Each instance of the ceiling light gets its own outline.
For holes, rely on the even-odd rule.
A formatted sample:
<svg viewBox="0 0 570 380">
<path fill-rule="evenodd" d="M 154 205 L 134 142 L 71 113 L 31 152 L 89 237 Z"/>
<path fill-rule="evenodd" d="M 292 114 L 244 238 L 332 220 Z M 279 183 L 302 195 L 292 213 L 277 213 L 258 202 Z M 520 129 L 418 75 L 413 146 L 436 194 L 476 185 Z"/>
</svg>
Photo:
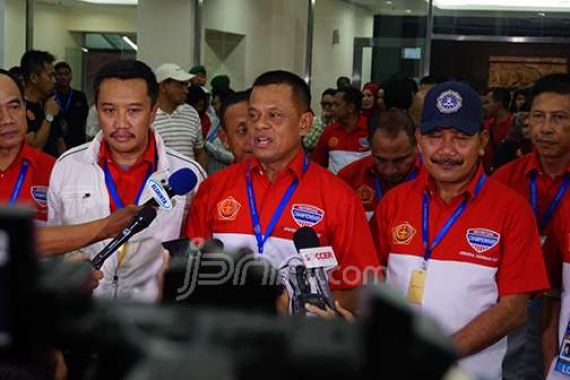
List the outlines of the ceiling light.
<svg viewBox="0 0 570 380">
<path fill-rule="evenodd" d="M 130 46 L 133 50 L 138 51 L 138 47 L 130 38 L 126 36 L 122 36 L 122 40 Z"/>
<path fill-rule="evenodd" d="M 407 9 L 406 12 L 406 13 L 411 14 L 412 12 L 412 10 L 411 9 Z"/>
<path fill-rule="evenodd" d="M 443 9 L 468 10 L 486 10 L 509 11 L 517 10 L 520 11 L 556 11 L 561 12 L 566 11 L 570 11 L 570 0 L 545 0 L 541 1 L 531 0 L 519 0 L 515 1 L 511 0 L 433 0 L 434 6 Z"/>
<path fill-rule="evenodd" d="M 81 49 L 84 53 L 88 53 L 89 51 L 87 48 L 83 47 Z"/>
<path fill-rule="evenodd" d="M 79 1 L 93 4 L 110 5 L 137 5 L 138 1 L 139 0 L 79 0 Z"/>
</svg>

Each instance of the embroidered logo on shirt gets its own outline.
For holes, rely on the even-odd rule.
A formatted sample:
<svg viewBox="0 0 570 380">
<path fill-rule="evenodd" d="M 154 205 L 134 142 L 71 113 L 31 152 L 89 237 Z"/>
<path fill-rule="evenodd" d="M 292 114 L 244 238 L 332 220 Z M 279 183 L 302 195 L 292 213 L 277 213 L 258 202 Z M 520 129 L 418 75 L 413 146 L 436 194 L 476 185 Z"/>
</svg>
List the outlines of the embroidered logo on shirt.
<svg viewBox="0 0 570 380">
<path fill-rule="evenodd" d="M 323 218 L 326 213 L 322 210 L 314 206 L 306 204 L 294 204 L 291 209 L 291 213 L 294 220 L 300 227 L 312 227 L 319 223 Z"/>
<path fill-rule="evenodd" d="M 461 96 L 458 92 L 452 90 L 448 90 L 441 93 L 437 99 L 436 105 L 438 109 L 441 113 L 448 114 L 454 113 L 458 111 L 462 108 L 462 104 L 463 100 Z"/>
<path fill-rule="evenodd" d="M 374 190 L 369 186 L 365 185 L 363 185 L 358 188 L 357 188 L 356 192 L 358 196 L 362 203 L 367 204 L 372 204 L 373 200 L 374 200 L 375 196 Z"/>
<path fill-rule="evenodd" d="M 472 228 L 467 230 L 466 237 L 467 241 L 472 248 L 478 253 L 486 252 L 494 247 L 499 243 L 500 239 L 500 234 L 494 231 L 482 228 Z"/>
<path fill-rule="evenodd" d="M 44 208 L 47 207 L 47 197 L 48 187 L 44 186 L 31 186 L 30 191 L 31 195 L 34 200 L 39 206 Z"/>
<path fill-rule="evenodd" d="M 329 147 L 336 147 L 338 144 L 338 138 L 334 137 L 333 137 L 329 139 Z"/>
<path fill-rule="evenodd" d="M 219 220 L 224 221 L 231 221 L 235 220 L 237 215 L 242 207 L 240 203 L 230 196 L 217 204 L 217 208 Z"/>
<path fill-rule="evenodd" d="M 367 150 L 370 146 L 369 139 L 364 137 L 359 139 L 359 144 L 362 146 L 360 147 L 367 148 Z"/>
<path fill-rule="evenodd" d="M 393 243 L 396 244 L 408 245 L 411 241 L 416 232 L 415 228 L 408 222 L 404 222 L 404 223 L 397 226 L 392 229 Z"/>
</svg>

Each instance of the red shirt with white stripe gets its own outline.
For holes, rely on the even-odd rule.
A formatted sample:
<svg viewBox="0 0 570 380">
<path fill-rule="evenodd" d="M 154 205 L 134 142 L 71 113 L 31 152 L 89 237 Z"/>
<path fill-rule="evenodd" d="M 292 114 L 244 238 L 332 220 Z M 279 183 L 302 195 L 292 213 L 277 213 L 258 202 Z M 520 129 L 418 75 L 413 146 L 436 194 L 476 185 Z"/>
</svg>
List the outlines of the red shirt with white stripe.
<svg viewBox="0 0 570 380">
<path fill-rule="evenodd" d="M 515 192 L 492 178 L 487 178 L 479 194 L 475 196 L 476 185 L 484 171 L 479 167 L 477 174 L 467 187 L 465 194 L 457 196 L 447 204 L 440 197 L 432 177 L 426 174 L 401 185 L 386 194 L 377 208 L 371 227 L 383 263 L 387 264 L 387 282 L 406 296 L 410 282 L 412 271 L 420 269 L 424 259 L 422 232 L 422 199 L 425 191 L 430 195 L 429 241 L 433 242 L 435 236 L 464 199 L 468 199 L 467 207 L 439 245 L 435 247 L 427 264 L 426 278 L 421 306 L 413 305 L 438 321 L 450 335 L 458 331 L 479 315 L 494 305 L 500 297 L 546 290 L 549 286 L 534 216 L 527 202 Z M 460 365 L 472 374 L 486 378 L 500 378 L 502 360 L 506 351 L 506 337 L 483 350 L 460 361 Z"/>
<path fill-rule="evenodd" d="M 259 161 L 254 158 L 247 159 L 243 162 L 235 164 L 209 177 L 200 187 L 193 201 L 187 225 L 186 236 L 208 238 L 214 237 L 223 241 L 225 248 L 231 251 L 245 247 L 258 251 L 254 233 L 246 186 L 246 170 L 250 171 L 252 184 L 255 194 L 262 230 L 265 231 L 278 205 L 295 177 L 299 179 L 299 185 L 285 208 L 271 236 L 264 245 L 262 256 L 267 258 L 276 268 L 281 268 L 292 257 L 297 255 L 293 241 L 293 233 L 302 226 L 308 226 L 314 229 L 319 237 L 321 245 L 333 247 L 339 266 L 333 273 L 329 281 L 332 289 L 343 289 L 355 287 L 363 283 L 360 276 L 367 267 L 378 268 L 379 264 L 362 206 L 349 187 L 335 176 L 317 165 L 310 163 L 306 172 L 303 171 L 304 154 L 300 151 L 286 169 L 277 175 L 273 182 L 269 181 Z"/>
<path fill-rule="evenodd" d="M 29 163 L 28 169 L 17 200 L 17 204 L 31 207 L 36 210 L 36 214 L 35 219 L 42 221 L 47 221 L 47 193 L 51 171 L 55 163 L 55 158 L 39 150 L 33 148 L 24 142 L 18 154 L 14 160 L 5 171 L 0 171 L 0 201 L 4 204 L 8 204 L 20 174 L 22 166 L 24 160 Z"/>
<path fill-rule="evenodd" d="M 366 117 L 360 115 L 358 119 L 356 128 L 348 132 L 342 127 L 339 123 L 335 122 L 325 129 L 318 142 L 311 159 L 318 164 L 336 174 L 344 167 L 353 162 L 370 154 L 370 146 L 368 138 L 367 121 Z"/>
</svg>

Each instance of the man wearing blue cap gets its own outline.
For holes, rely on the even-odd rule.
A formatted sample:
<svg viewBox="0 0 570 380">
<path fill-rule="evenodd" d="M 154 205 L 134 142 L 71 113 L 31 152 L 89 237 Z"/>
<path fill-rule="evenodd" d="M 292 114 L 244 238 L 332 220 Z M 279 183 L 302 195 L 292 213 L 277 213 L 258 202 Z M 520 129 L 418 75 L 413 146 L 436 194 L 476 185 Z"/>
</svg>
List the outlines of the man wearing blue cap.
<svg viewBox="0 0 570 380">
<path fill-rule="evenodd" d="M 549 285 L 532 212 L 525 200 L 507 187 L 485 175 L 480 161 L 489 137 L 483 127 L 483 111 L 481 101 L 477 93 L 467 85 L 456 82 L 446 82 L 432 88 L 426 96 L 420 127 L 417 133 L 418 146 L 423 156 L 425 170 L 423 174 L 387 193 L 378 206 L 372 224 L 373 232 L 381 259 L 387 267 L 386 281 L 405 296 L 412 307 L 437 320 L 449 334 L 455 344 L 460 366 L 474 376 L 487 379 L 502 379 L 501 364 L 506 351 L 506 334 L 524 323 L 529 294 L 546 289 Z"/>
</svg>

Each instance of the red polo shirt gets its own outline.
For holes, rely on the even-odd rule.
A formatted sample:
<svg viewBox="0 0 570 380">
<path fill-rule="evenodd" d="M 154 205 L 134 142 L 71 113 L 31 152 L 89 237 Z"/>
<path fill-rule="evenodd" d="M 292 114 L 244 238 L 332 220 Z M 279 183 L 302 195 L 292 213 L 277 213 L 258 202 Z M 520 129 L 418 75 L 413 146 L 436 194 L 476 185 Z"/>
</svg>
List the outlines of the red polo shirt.
<svg viewBox="0 0 570 380">
<path fill-rule="evenodd" d="M 552 178 L 543 172 L 539 158 L 536 152 L 533 152 L 517 159 L 505 165 L 497 170 L 493 176 L 497 180 L 505 184 L 522 195 L 530 205 L 530 179 L 533 172 L 537 172 L 537 198 L 540 215 L 543 216 L 548 206 L 554 198 L 566 174 L 570 174 L 570 164 L 566 169 L 566 173 L 556 178 Z M 560 207 L 564 203 L 570 202 L 570 191 L 564 197 L 554 215 L 555 216 L 559 211 Z M 552 221 L 546 225 L 544 232 L 548 232 Z"/>
<path fill-rule="evenodd" d="M 106 162 L 116 188 L 118 195 L 124 206 L 137 203 L 136 197 L 145 184 L 148 176 L 155 170 L 156 162 L 156 149 L 154 135 L 149 132 L 149 142 L 146 150 L 136 163 L 132 166 L 128 168 L 123 168 L 113 160 L 109 146 L 105 140 L 102 141 L 98 161 L 102 168 Z M 115 204 L 110 189 L 108 188 L 111 212 L 118 210 L 118 205 Z"/>
<path fill-rule="evenodd" d="M 379 177 L 375 169 L 374 159 L 372 156 L 368 156 L 352 163 L 341 170 L 337 175 L 343 180 L 354 190 L 361 201 L 366 212 L 367 216 L 371 216 L 383 194 L 378 194 L 376 187 L 376 179 Z M 392 188 L 380 178 L 381 188 L 384 194 Z M 419 174 L 421 165 L 418 159 L 410 171 Z M 402 183 L 408 180 L 409 172 Z"/>
<path fill-rule="evenodd" d="M 6 170 L 0 172 L 0 201 L 4 204 L 8 204 L 14 190 L 22 169 L 22 165 L 23 161 L 27 161 L 29 165 L 20 190 L 17 200 L 17 205 L 28 205 L 36 210 L 36 220 L 47 221 L 47 194 L 50 175 L 55 162 L 55 158 L 39 150 L 32 148 L 24 142 L 18 154 L 14 160 Z"/>
<path fill-rule="evenodd" d="M 464 196 L 457 196 L 448 204 L 444 203 L 436 189 L 431 176 L 427 175 L 401 185 L 387 194 L 380 203 L 376 211 L 373 225 L 375 229 L 373 233 L 381 259 L 384 263 L 388 262 L 391 254 L 406 255 L 423 257 L 424 251 L 422 240 L 422 197 L 425 190 L 430 194 L 430 242 L 466 196 L 469 200 L 466 209 L 444 239 L 433 251 L 431 260 L 452 261 L 469 265 L 489 267 L 498 269 L 497 281 L 501 295 L 515 294 L 547 289 L 548 284 L 534 216 L 527 202 L 513 191 L 493 178 L 487 179 L 479 195 L 473 196 L 478 177 L 483 173 L 480 167 L 477 176 L 471 181 Z M 486 237 L 488 246 L 477 245 L 478 237 Z"/>
<path fill-rule="evenodd" d="M 489 133 L 489 141 L 483 159 L 483 163 L 486 170 L 491 169 L 494 163 L 496 147 L 508 136 L 513 123 L 513 116 L 509 114 L 510 115 L 502 120 L 497 120 L 493 118 L 486 119 L 484 123 L 484 127 Z"/>
<path fill-rule="evenodd" d="M 202 183 L 193 201 L 187 224 L 187 236 L 208 238 L 215 237 L 223 241 L 226 249 L 231 250 L 247 247 L 258 252 L 247 193 L 246 172 L 250 172 L 262 229 L 264 233 L 279 204 L 294 178 L 299 179 L 299 184 L 283 211 L 270 238 L 266 242 L 262 254 L 277 268 L 283 267 L 290 258 L 297 255 L 292 239 L 295 231 L 304 225 L 314 229 L 319 237 L 322 246 L 332 246 L 340 266 L 333 274 L 330 282 L 333 289 L 350 288 L 361 284 L 362 280 L 359 275 L 367 267 L 378 267 L 377 257 L 361 204 L 348 186 L 335 176 L 319 166 L 311 163 L 306 171 L 303 170 L 305 155 L 300 151 L 286 169 L 277 175 L 273 182 L 269 181 L 259 161 L 254 158 L 249 158 L 212 175 Z"/>
<path fill-rule="evenodd" d="M 360 115 L 357 122 L 357 127 L 348 133 L 339 123 L 335 122 L 325 129 L 319 140 L 311 158 L 315 162 L 325 168 L 329 168 L 333 173 L 337 173 L 345 166 L 369 154 L 370 146 L 368 139 L 367 118 Z"/>
<path fill-rule="evenodd" d="M 487 178 L 479 193 L 474 192 L 483 173 L 481 166 L 463 194 L 456 197 L 446 204 L 439 195 L 431 176 L 423 175 L 399 186 L 386 194 L 378 206 L 371 226 L 382 261 L 387 264 L 386 282 L 406 297 L 408 292 L 413 272 L 422 269 L 424 258 L 422 223 L 423 193 L 429 194 L 429 238 L 430 244 L 463 200 L 468 199 L 466 208 L 440 243 L 433 250 L 425 272 L 422 298 L 419 304 L 410 303 L 420 312 L 427 314 L 441 324 L 446 332 L 451 335 L 460 330 L 482 313 L 497 303 L 500 297 L 534 292 L 548 289 L 549 285 L 540 246 L 535 220 L 530 208 L 524 199 L 504 185 L 492 178 Z M 501 371 L 501 365 L 506 349 L 506 337 L 491 346 L 460 361 L 459 365 L 470 373 L 491 378 L 499 378 Z"/>
</svg>

